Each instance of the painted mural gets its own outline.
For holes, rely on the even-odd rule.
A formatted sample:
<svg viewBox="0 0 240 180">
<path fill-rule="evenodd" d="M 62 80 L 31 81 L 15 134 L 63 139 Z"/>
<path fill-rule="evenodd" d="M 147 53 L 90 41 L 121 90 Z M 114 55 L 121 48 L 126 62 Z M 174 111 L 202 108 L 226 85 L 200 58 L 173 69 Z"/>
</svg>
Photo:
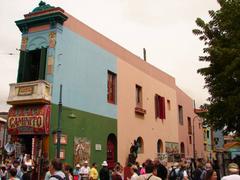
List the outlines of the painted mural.
<svg viewBox="0 0 240 180">
<path fill-rule="evenodd" d="M 179 147 L 178 143 L 170 142 L 166 142 L 165 145 L 166 149 L 166 153 L 171 154 L 178 154 L 179 152 Z"/>
<path fill-rule="evenodd" d="M 179 144 L 174 142 L 167 142 L 165 143 L 166 151 L 166 152 L 168 156 L 168 162 L 176 162 L 180 161 L 179 146 Z"/>
<path fill-rule="evenodd" d="M 87 138 L 83 137 L 74 137 L 74 162 L 75 164 L 80 163 L 82 163 L 87 160 L 89 163 L 90 159 L 91 144 L 90 142 Z"/>
</svg>

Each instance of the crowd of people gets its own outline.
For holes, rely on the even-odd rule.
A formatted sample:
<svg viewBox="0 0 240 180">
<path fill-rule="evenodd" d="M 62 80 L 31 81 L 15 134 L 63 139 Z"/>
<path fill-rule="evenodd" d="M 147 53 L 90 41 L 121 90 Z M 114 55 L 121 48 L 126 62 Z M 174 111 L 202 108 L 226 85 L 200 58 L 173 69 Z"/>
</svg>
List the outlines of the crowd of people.
<svg viewBox="0 0 240 180">
<path fill-rule="evenodd" d="M 173 163 L 171 167 L 168 167 L 166 162 L 161 162 L 157 159 L 154 160 L 148 159 L 141 165 L 137 163 L 124 168 L 120 163 L 116 163 L 115 167 L 110 170 L 106 161 L 103 161 L 98 172 L 97 168 L 97 164 L 93 163 L 91 169 L 88 165 L 87 161 L 84 162 L 82 166 L 77 163 L 73 171 L 65 166 L 61 167 L 61 161 L 56 159 L 51 162 L 49 170 L 49 176 L 46 175 L 45 180 L 57 180 L 61 179 L 80 180 L 139 180 L 196 180 L 215 180 L 220 179 L 220 177 L 213 167 L 211 163 L 207 162 L 198 161 L 195 168 L 191 167 L 194 165 L 191 162 L 183 160 L 184 161 Z M 238 165 L 234 163 L 230 163 L 228 167 L 229 175 L 222 178 L 224 180 L 240 180 L 239 171 Z"/>
<path fill-rule="evenodd" d="M 34 163 L 32 160 L 30 155 L 28 154 L 27 154 L 21 159 L 6 159 L 4 164 L 1 165 L 0 170 L 0 179 L 3 180 L 31 180 L 32 178 L 32 171 L 34 168 Z"/>
<path fill-rule="evenodd" d="M 128 167 L 123 167 L 120 163 L 116 163 L 114 168 L 109 169 L 107 161 L 103 161 L 98 171 L 97 163 L 92 163 L 92 166 L 90 168 L 88 161 L 85 161 L 81 164 L 76 164 L 73 169 L 69 164 L 63 164 L 60 159 L 53 159 L 49 164 L 49 168 L 45 175 L 45 180 L 216 180 L 221 179 L 219 175 L 210 162 L 197 161 L 194 169 L 192 163 L 184 160 L 180 162 L 172 163 L 169 168 L 169 163 L 164 162 L 160 162 L 159 159 L 153 159 L 155 160 L 148 159 L 142 164 L 137 163 L 126 166 Z M 17 159 L 12 162 L 7 162 L 3 165 L 1 165 L 0 174 L 1 180 L 25 180 L 38 179 L 32 173 L 34 168 L 34 164 L 31 160 L 30 156 L 26 156 L 22 165 Z M 233 162 L 228 165 L 228 171 L 229 175 L 222 177 L 222 180 L 240 180 L 239 171 L 239 166 Z"/>
</svg>

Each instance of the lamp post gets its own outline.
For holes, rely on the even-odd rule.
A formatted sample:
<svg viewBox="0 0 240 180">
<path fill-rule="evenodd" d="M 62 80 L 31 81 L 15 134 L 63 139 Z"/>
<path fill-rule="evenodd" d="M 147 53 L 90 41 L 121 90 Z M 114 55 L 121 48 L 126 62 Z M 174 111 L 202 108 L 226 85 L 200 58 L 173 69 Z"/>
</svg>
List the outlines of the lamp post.
<svg viewBox="0 0 240 180">
<path fill-rule="evenodd" d="M 59 97 L 58 112 L 58 121 L 57 136 L 57 158 L 60 158 L 60 150 L 61 142 L 60 144 L 61 138 L 61 131 L 62 133 L 61 128 L 61 121 L 62 105 L 62 84 L 60 84 L 60 93 Z"/>
<path fill-rule="evenodd" d="M 195 162 L 196 157 L 195 150 L 195 119 L 198 118 L 197 114 L 193 119 L 193 154 L 194 164 Z"/>
</svg>

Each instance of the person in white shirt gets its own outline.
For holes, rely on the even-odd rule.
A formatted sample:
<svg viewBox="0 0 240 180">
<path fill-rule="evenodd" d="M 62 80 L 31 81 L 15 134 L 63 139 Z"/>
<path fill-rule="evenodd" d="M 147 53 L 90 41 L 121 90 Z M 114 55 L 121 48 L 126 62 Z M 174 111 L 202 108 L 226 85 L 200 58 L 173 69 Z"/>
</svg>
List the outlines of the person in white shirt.
<svg viewBox="0 0 240 180">
<path fill-rule="evenodd" d="M 136 165 L 132 165 L 131 168 L 131 174 L 132 172 L 131 180 L 137 180 L 138 176 L 137 171 L 138 173 L 138 169 Z"/>
<path fill-rule="evenodd" d="M 24 164 L 27 165 L 27 170 L 30 171 L 33 169 L 33 160 L 31 159 L 31 155 L 30 154 L 26 154 L 24 160 Z"/>
<path fill-rule="evenodd" d="M 81 180 L 88 180 L 89 179 L 90 167 L 88 165 L 88 161 L 84 161 L 83 168 L 82 166 L 80 170 Z"/>
<path fill-rule="evenodd" d="M 145 162 L 145 166 L 146 174 L 138 176 L 137 179 L 138 180 L 162 180 L 161 178 L 157 177 L 157 166 L 155 166 L 152 161 L 153 160 L 147 159 Z"/>
<path fill-rule="evenodd" d="M 239 170 L 239 166 L 235 163 L 230 163 L 228 166 L 229 175 L 227 176 L 222 177 L 222 180 L 240 180 Z"/>
</svg>

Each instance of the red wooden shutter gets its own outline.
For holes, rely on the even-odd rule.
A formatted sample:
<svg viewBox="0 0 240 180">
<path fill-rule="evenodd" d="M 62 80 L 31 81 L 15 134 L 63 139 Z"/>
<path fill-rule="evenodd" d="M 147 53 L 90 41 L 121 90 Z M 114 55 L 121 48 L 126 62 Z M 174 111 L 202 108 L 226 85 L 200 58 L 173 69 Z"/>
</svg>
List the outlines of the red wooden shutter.
<svg viewBox="0 0 240 180">
<path fill-rule="evenodd" d="M 165 106 L 165 98 L 163 97 L 161 97 L 162 103 L 162 119 L 166 119 Z"/>
<path fill-rule="evenodd" d="M 155 117 L 156 119 L 159 115 L 159 111 L 158 100 L 158 95 L 155 95 Z"/>
<path fill-rule="evenodd" d="M 109 103 L 110 101 L 110 91 L 109 93 L 110 89 L 110 74 L 108 73 L 107 86 L 107 99 Z"/>
<path fill-rule="evenodd" d="M 158 116 L 161 120 L 161 96 L 158 95 Z"/>
</svg>

